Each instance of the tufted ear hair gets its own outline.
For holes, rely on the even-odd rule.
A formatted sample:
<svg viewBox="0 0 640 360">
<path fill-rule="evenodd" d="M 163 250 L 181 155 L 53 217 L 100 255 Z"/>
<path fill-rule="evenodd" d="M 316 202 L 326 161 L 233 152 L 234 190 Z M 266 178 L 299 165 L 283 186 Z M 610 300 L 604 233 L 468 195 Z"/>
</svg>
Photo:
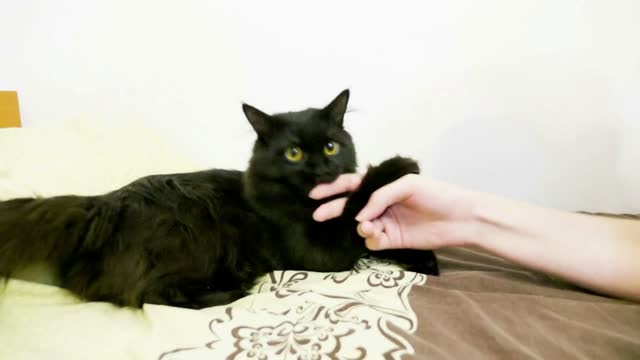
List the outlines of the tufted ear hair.
<svg viewBox="0 0 640 360">
<path fill-rule="evenodd" d="M 249 122 L 257 134 L 259 138 L 263 139 L 269 136 L 273 127 L 273 120 L 271 116 L 252 106 L 247 104 L 243 104 L 242 107 L 244 113 Z"/>
<path fill-rule="evenodd" d="M 349 89 L 345 89 L 329 104 L 323 109 L 328 115 L 330 119 L 340 126 L 343 126 L 344 115 L 346 111 L 349 99 L 350 93 Z"/>
</svg>

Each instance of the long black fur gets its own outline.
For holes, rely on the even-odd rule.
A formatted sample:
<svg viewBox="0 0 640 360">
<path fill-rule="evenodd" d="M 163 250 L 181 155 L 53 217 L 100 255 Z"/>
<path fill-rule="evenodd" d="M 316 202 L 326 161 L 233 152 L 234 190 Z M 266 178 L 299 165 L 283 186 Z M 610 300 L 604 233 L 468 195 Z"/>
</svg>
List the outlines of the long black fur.
<svg viewBox="0 0 640 360">
<path fill-rule="evenodd" d="M 406 174 L 420 172 L 417 164 L 411 159 L 395 157 L 369 169 L 359 189 L 349 195 L 343 216 L 320 224 L 310 216 L 321 202 L 310 199 L 307 193 L 318 183 L 331 181 L 341 174 L 356 171 L 356 158 L 353 143 L 342 124 L 350 92 L 346 89 L 326 108 L 271 115 L 245 104 L 242 109 L 258 135 L 248 169 L 244 172 L 218 169 L 188 173 L 144 177 L 118 190 L 99 196 L 61 196 L 49 198 L 21 198 L 0 202 L 0 277 L 8 278 L 21 268 L 41 261 L 50 264 L 60 276 L 61 286 L 89 301 L 105 301 L 124 306 L 139 307 L 146 303 L 198 308 L 228 303 L 245 295 L 259 276 L 276 269 L 300 269 L 315 271 L 348 271 L 367 250 L 357 234 L 355 216 L 368 200 L 372 192 Z M 370 253 L 374 256 L 396 260 L 413 270 L 431 274 L 439 274 L 434 252 L 413 250 L 390 250 Z M 305 154 L 300 162 L 288 161 L 284 155 L 286 147 L 297 145 Z M 329 157 L 322 150 L 329 141 L 339 144 L 340 152 Z"/>
</svg>

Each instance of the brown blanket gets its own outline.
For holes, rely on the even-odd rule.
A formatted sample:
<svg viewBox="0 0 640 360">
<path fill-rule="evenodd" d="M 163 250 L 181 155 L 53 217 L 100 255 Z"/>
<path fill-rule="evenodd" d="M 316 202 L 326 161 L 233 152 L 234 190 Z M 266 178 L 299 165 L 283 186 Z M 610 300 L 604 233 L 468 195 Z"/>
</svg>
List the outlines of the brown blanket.
<svg viewBox="0 0 640 360">
<path fill-rule="evenodd" d="M 429 277 L 426 286 L 414 287 L 409 298 L 418 318 L 418 329 L 409 338 L 416 352 L 415 359 L 574 359 L 640 359 L 640 304 L 605 297 L 589 293 L 543 275 L 524 270 L 491 255 L 465 249 L 447 249 L 439 252 L 442 270 L 441 277 Z M 594 276 L 598 276 L 598 270 L 594 269 Z"/>
</svg>

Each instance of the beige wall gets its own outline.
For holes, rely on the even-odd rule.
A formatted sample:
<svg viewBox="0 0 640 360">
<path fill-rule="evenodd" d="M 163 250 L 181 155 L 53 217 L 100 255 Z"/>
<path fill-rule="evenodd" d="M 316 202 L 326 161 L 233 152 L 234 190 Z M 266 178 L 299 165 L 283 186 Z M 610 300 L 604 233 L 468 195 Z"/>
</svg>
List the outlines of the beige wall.
<svg viewBox="0 0 640 360">
<path fill-rule="evenodd" d="M 419 158 L 428 174 L 473 187 L 563 208 L 608 211 L 640 211 L 639 187 L 640 59 L 640 2 L 617 1 L 324 1 L 313 4 L 297 1 L 112 1 L 99 3 L 75 0 L 57 2 L 28 0 L 9 2 L 0 16 L 0 87 L 20 91 L 24 127 L 32 127 L 72 121 L 121 124 L 136 120 L 163 133 L 177 148 L 204 166 L 245 167 L 253 135 L 239 108 L 243 100 L 269 112 L 324 104 L 345 87 L 352 88 L 352 110 L 347 121 L 359 146 L 359 158 L 363 164 L 401 153 Z"/>
</svg>

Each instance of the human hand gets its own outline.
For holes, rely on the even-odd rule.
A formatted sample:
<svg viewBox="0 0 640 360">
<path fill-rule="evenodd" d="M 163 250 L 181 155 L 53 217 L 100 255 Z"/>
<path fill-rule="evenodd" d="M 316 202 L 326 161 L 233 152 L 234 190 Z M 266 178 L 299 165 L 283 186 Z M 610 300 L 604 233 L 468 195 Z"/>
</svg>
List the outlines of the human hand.
<svg viewBox="0 0 640 360">
<path fill-rule="evenodd" d="M 530 269 L 542 272 L 600 293 L 640 301 L 640 264 L 637 260 L 640 253 L 640 221 L 579 214 L 539 206 L 494 195 L 472 191 L 412 174 L 403 177 L 378 189 L 357 216 L 359 234 L 364 237 L 368 248 L 374 250 L 397 248 L 430 249 L 451 246 L 472 246 Z M 309 194 L 314 200 L 358 189 L 362 176 L 354 174 L 340 176 L 334 183 L 317 185 Z M 323 221 L 340 216 L 347 200 L 343 198 L 324 203 L 313 214 L 315 221 Z M 593 268 L 601 270 L 598 276 L 593 276 Z"/>
<path fill-rule="evenodd" d="M 475 193 L 449 184 L 432 180 L 422 176 L 409 174 L 375 191 L 367 204 L 355 218 L 359 222 L 358 233 L 365 239 L 367 247 L 372 250 L 396 248 L 433 249 L 448 246 L 461 246 L 467 244 L 477 230 L 473 220 L 473 210 L 475 199 Z M 320 199 L 342 193 L 357 190 L 363 176 L 356 174 L 344 174 L 332 183 L 318 185 L 308 194 L 311 198 Z M 317 208 L 313 215 L 315 221 L 325 221 L 341 215 L 347 200 L 346 198 L 339 198 L 326 203 Z"/>
</svg>

